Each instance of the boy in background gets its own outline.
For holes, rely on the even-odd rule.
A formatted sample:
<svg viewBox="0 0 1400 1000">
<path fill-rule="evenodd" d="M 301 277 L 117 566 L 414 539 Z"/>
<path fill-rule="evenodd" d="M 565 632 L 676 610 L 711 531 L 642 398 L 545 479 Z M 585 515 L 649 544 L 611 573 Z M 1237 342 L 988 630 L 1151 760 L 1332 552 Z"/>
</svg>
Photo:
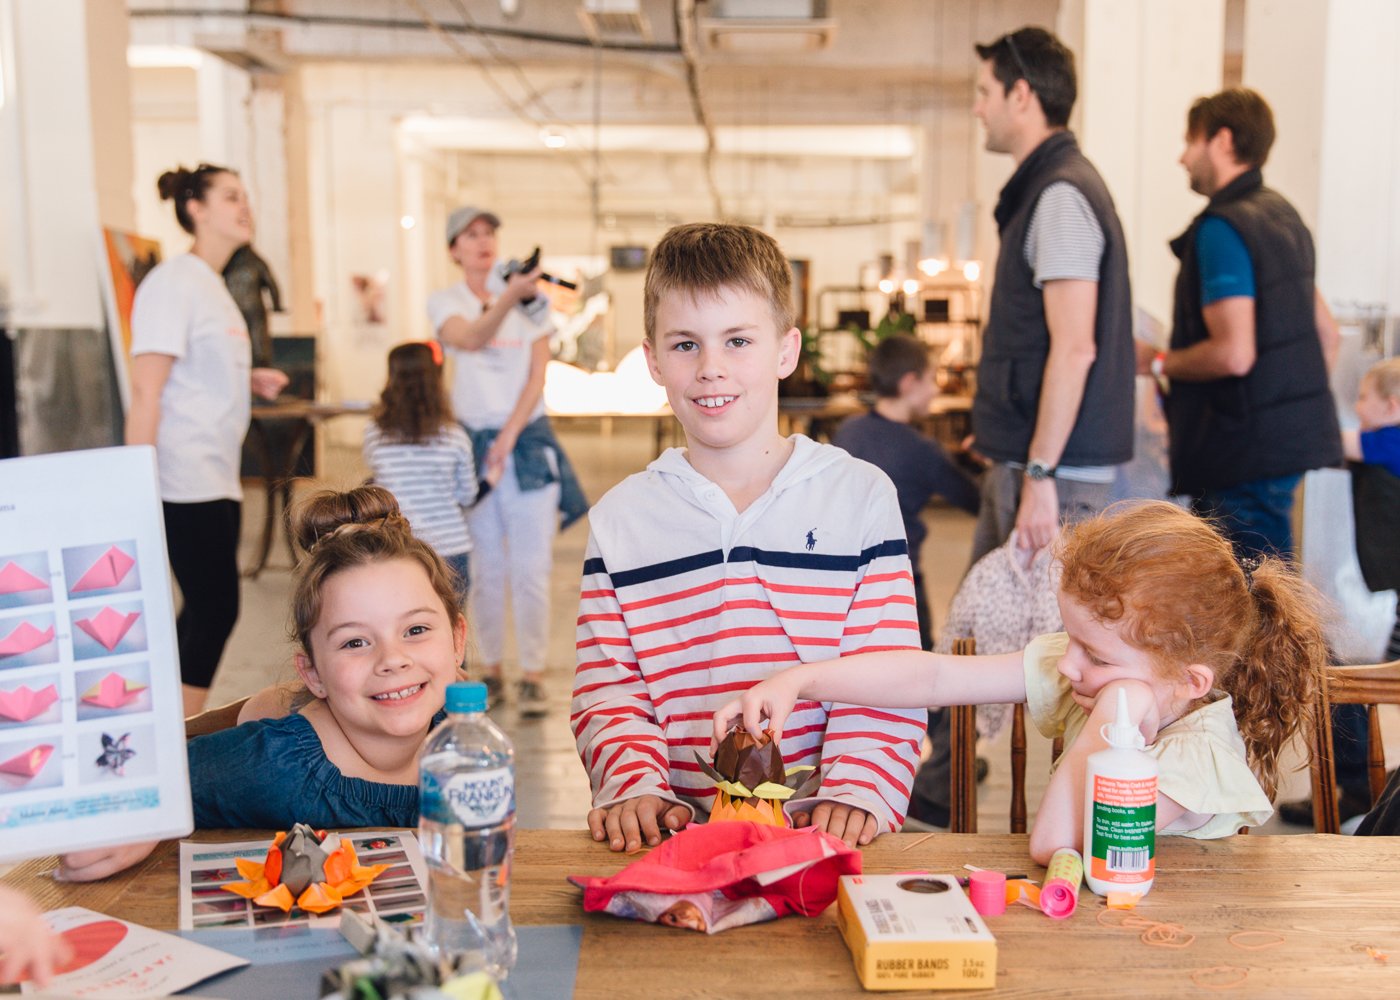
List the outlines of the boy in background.
<svg viewBox="0 0 1400 1000">
<path fill-rule="evenodd" d="M 939 392 L 926 344 L 909 335 L 897 334 L 886 338 L 871 352 L 868 361 L 870 384 L 877 398 L 870 412 L 845 419 L 831 442 L 857 458 L 878 466 L 894 483 L 909 548 L 921 646 L 926 651 L 933 650 L 932 618 L 927 605 L 920 555 L 927 532 L 920 513 L 935 495 L 976 517 L 980 504 L 980 488 L 954 464 L 939 444 L 911 426 L 914 420 L 927 416 L 930 403 Z"/>
<path fill-rule="evenodd" d="M 644 284 L 645 351 L 651 371 L 686 433 L 687 449 L 672 449 L 610 491 L 592 511 L 578 622 L 577 665 L 571 722 L 594 795 L 588 823 L 594 839 L 628 852 L 707 814 L 715 791 L 693 756 L 708 753 L 712 713 L 734 694 L 794 663 L 881 649 L 916 648 L 918 636 L 910 565 L 894 488 L 880 471 L 834 447 L 777 431 L 777 387 L 797 364 L 800 338 L 792 322 L 790 267 L 775 241 L 755 228 L 695 223 L 671 229 L 654 250 Z M 787 767 L 814 765 L 823 777 L 815 796 L 785 803 L 793 826 L 815 825 L 855 846 L 901 826 L 923 735 L 923 712 L 808 702 L 799 704 L 781 746 Z"/>
</svg>

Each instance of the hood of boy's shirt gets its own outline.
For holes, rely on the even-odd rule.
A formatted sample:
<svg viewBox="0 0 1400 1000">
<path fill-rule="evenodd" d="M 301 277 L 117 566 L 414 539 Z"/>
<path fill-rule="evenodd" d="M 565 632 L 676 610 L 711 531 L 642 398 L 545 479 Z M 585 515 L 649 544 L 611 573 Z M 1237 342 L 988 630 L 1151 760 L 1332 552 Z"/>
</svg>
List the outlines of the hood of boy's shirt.
<svg viewBox="0 0 1400 1000">
<path fill-rule="evenodd" d="M 818 475 L 836 463 L 850 460 L 850 456 L 842 450 L 831 445 L 819 443 L 802 434 L 793 434 L 794 445 L 792 453 L 764 494 L 770 497 L 776 497 L 786 490 Z M 683 448 L 670 448 L 648 465 L 647 472 L 669 480 L 678 493 L 692 497 L 697 506 L 704 507 L 702 499 L 706 492 L 714 489 L 716 485 L 693 467 L 687 459 Z"/>
</svg>

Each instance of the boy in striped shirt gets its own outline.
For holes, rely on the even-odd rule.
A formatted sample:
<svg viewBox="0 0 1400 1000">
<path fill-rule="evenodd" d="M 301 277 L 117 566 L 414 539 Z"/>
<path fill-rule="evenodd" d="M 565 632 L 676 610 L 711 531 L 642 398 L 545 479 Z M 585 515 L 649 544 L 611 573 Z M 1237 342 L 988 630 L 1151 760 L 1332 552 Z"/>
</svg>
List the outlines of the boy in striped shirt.
<svg viewBox="0 0 1400 1000">
<path fill-rule="evenodd" d="M 583 574 L 571 723 L 594 791 L 589 830 L 615 850 L 632 850 L 707 814 L 715 791 L 693 757 L 709 750 L 711 713 L 736 693 L 794 663 L 875 650 L 919 648 L 909 555 L 894 488 L 883 472 L 831 446 L 778 433 L 777 386 L 797 363 L 801 336 L 792 324 L 791 271 L 772 237 L 746 226 L 694 224 L 672 228 L 654 250 L 645 281 L 645 351 L 650 369 L 686 432 L 687 449 L 672 449 L 609 492 L 590 512 L 591 531 Z M 923 712 L 809 702 L 799 705 L 783 737 L 785 763 L 819 767 L 822 782 L 814 796 L 785 804 L 794 826 L 817 825 L 855 846 L 901 826 L 924 731 Z"/>
</svg>

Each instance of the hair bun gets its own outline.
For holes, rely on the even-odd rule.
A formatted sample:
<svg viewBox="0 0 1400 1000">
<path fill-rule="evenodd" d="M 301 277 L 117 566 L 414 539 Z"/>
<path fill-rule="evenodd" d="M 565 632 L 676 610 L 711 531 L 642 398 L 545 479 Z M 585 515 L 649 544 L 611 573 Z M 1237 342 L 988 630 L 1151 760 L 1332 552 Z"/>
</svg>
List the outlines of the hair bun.
<svg viewBox="0 0 1400 1000">
<path fill-rule="evenodd" d="M 371 526 L 408 532 L 409 528 L 392 493 L 383 487 L 370 485 L 358 487 L 346 492 L 324 491 L 315 494 L 298 504 L 289 515 L 294 537 L 303 551 L 309 552 L 321 541 L 336 534 Z"/>
<path fill-rule="evenodd" d="M 190 186 L 192 176 L 191 172 L 181 166 L 161 174 L 157 182 L 158 192 L 162 200 L 175 200 L 183 190 L 187 190 Z"/>
</svg>

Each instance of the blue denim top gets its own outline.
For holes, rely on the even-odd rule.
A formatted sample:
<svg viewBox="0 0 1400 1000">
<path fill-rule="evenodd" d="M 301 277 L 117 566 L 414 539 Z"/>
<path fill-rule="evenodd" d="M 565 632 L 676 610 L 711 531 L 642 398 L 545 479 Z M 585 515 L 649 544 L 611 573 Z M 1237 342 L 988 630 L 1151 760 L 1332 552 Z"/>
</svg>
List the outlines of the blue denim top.
<svg viewBox="0 0 1400 1000">
<path fill-rule="evenodd" d="M 311 723 L 301 714 L 292 714 L 283 718 L 258 720 L 189 740 L 187 746 L 195 825 L 199 828 L 249 828 L 286 830 L 299 821 L 321 830 L 354 827 L 414 827 L 419 820 L 419 798 L 417 785 L 389 784 L 346 776 L 329 760 Z M 431 721 L 434 726 L 446 716 L 440 710 Z"/>
</svg>

